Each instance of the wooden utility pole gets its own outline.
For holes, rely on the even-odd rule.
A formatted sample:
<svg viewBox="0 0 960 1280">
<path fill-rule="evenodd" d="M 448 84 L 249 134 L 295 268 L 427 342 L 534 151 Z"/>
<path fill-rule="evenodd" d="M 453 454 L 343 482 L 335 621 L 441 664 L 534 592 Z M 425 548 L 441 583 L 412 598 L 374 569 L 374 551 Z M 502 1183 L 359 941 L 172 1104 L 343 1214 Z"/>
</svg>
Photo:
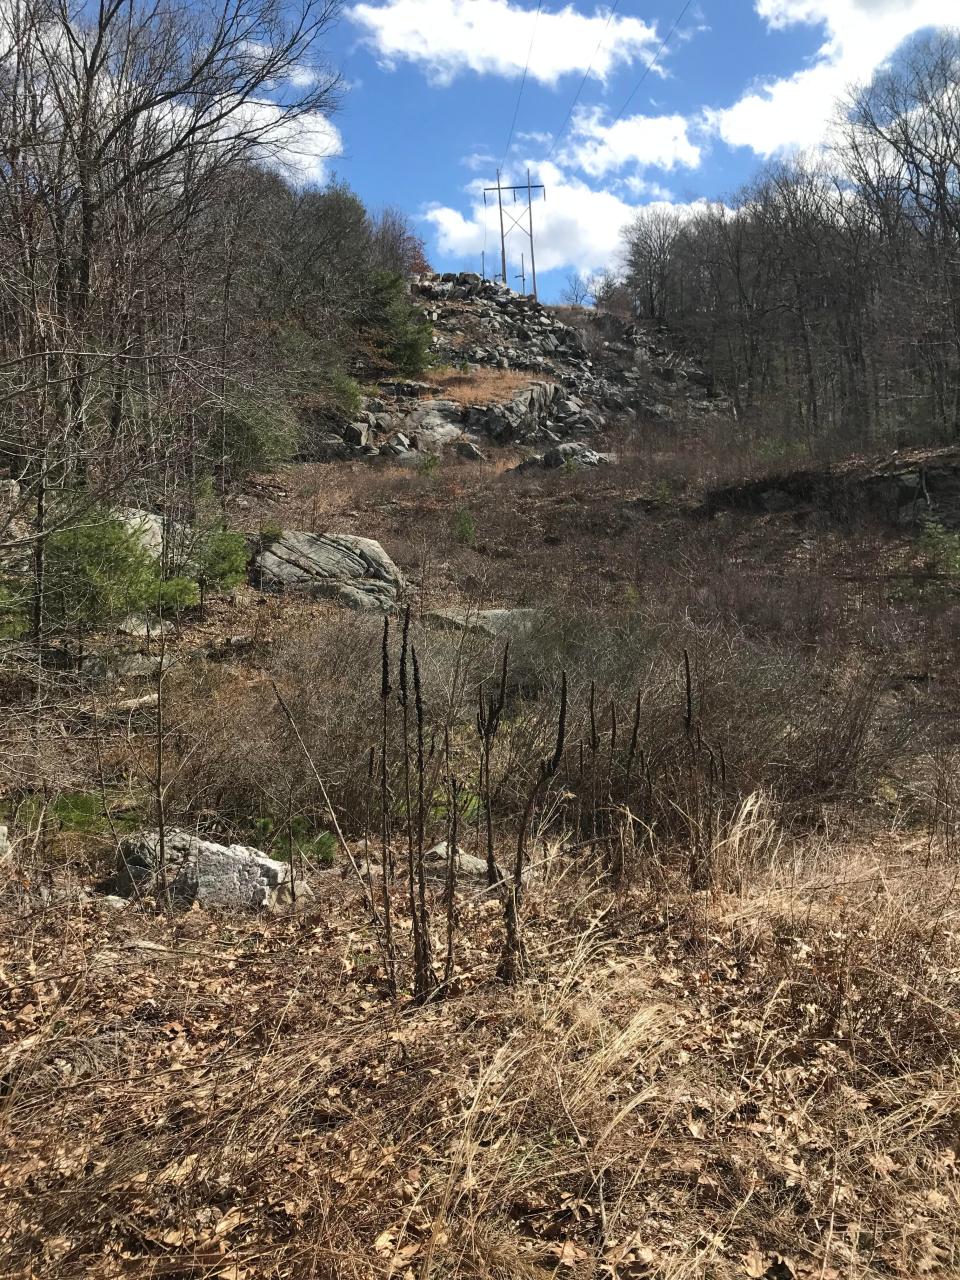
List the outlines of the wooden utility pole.
<svg viewBox="0 0 960 1280">
<path fill-rule="evenodd" d="M 530 240 L 533 295 L 537 300 L 537 292 L 532 204 L 532 191 L 541 191 L 545 200 L 545 187 L 541 184 L 531 184 L 529 168 L 527 174 L 527 183 L 507 186 L 502 185 L 500 170 L 497 171 L 497 183 L 495 187 L 484 188 L 484 203 L 486 205 L 487 192 L 497 192 L 500 223 L 502 280 L 505 285 L 507 281 L 506 252 L 506 236 L 516 227 Z M 507 216 L 511 222 L 511 228 L 504 229 L 503 193 L 512 193 L 515 203 L 518 191 L 527 193 L 527 227 L 523 226 L 520 218 L 514 217 L 508 212 Z"/>
<path fill-rule="evenodd" d="M 521 271 L 518 276 L 521 280 L 522 294 L 526 295 L 526 287 L 525 283 L 526 279 L 525 270 L 525 261 L 523 253 L 521 255 Z"/>
</svg>

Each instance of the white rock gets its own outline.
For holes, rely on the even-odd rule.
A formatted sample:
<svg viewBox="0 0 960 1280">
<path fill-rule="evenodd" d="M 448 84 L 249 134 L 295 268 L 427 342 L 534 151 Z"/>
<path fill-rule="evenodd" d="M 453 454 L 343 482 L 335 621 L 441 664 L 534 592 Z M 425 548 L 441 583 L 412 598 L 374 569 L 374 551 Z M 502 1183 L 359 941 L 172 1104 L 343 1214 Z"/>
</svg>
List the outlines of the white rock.
<svg viewBox="0 0 960 1280">
<path fill-rule="evenodd" d="M 255 848 L 239 845 L 224 845 L 204 840 L 184 831 L 174 829 L 165 833 L 164 846 L 167 882 L 172 901 L 178 906 L 199 905 L 224 909 L 275 909 L 291 904 L 290 865 L 274 860 Z M 124 838 L 119 847 L 115 891 L 119 896 L 156 895 L 162 891 L 160 872 L 159 833 L 153 830 Z M 297 880 L 295 888 L 298 902 L 313 896 L 306 882 Z"/>
</svg>

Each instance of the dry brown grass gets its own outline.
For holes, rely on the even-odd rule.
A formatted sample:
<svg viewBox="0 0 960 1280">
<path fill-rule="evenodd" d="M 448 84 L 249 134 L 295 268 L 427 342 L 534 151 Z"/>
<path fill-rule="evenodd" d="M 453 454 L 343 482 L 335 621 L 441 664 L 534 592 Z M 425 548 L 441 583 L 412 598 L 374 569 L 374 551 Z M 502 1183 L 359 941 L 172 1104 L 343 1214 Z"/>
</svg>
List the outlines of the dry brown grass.
<svg viewBox="0 0 960 1280">
<path fill-rule="evenodd" d="M 735 897 L 690 896 L 675 887 L 613 898 L 558 854 L 559 872 L 527 899 L 531 978 L 514 992 L 492 981 L 499 926 L 483 898 L 461 897 L 456 995 L 420 1010 L 386 999 L 374 940 L 357 897 L 330 872 L 315 911 L 262 923 L 195 912 L 174 922 L 133 909 L 118 915 L 71 892 L 47 907 L 6 890 L 3 1006 L 5 1104 L 0 1132 L 0 1273 L 36 1277 L 457 1277 L 682 1278 L 951 1276 L 960 1265 L 956 1106 L 960 1085 L 957 870 L 890 841 L 885 848 L 794 847 Z"/>
<path fill-rule="evenodd" d="M 477 367 L 466 373 L 452 368 L 430 372 L 430 384 L 439 390 L 442 398 L 453 400 L 466 407 L 476 405 L 510 400 L 516 393 L 531 385 L 537 379 L 530 373 L 481 367 Z"/>
</svg>

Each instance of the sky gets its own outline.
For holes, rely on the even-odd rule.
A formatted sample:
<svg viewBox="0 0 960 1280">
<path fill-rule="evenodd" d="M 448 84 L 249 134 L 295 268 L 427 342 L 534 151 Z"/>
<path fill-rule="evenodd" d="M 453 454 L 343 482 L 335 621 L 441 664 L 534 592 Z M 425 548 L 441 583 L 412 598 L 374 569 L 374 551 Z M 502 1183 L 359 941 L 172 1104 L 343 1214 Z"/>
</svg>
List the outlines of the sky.
<svg viewBox="0 0 960 1280">
<path fill-rule="evenodd" d="M 491 276 L 500 269 L 496 194 L 485 209 L 482 188 L 495 184 L 498 168 L 505 183 L 542 183 L 533 211 L 540 297 L 556 300 L 572 273 L 588 274 L 616 263 L 622 230 L 643 204 L 662 202 L 683 206 L 731 195 L 767 161 L 792 151 L 820 147 L 828 137 L 837 102 L 850 84 L 866 80 L 906 41 L 929 28 L 960 24 L 960 0 L 688 0 L 610 0 L 604 5 L 525 0 L 347 0 L 342 16 L 326 40 L 325 56 L 342 72 L 345 92 L 332 122 L 319 122 L 292 161 L 301 182 L 343 179 L 373 208 L 395 204 L 412 218 L 435 270 L 482 270 Z M 529 244 L 519 229 L 508 235 L 508 278 L 519 289 L 521 264 L 529 275 Z M 510 197 L 505 209 L 518 218 L 526 209 Z"/>
</svg>

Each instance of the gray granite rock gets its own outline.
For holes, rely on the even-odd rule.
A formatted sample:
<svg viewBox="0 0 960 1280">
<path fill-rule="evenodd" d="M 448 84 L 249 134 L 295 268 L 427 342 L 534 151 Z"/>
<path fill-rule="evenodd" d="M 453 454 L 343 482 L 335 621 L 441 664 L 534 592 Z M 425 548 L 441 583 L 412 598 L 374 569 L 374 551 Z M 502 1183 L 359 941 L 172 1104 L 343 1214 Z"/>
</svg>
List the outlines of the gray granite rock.
<svg viewBox="0 0 960 1280">
<path fill-rule="evenodd" d="M 431 611 L 424 615 L 425 622 L 444 629 L 479 633 L 498 638 L 518 639 L 530 635 L 544 622 L 544 614 L 540 609 L 517 607 L 513 608 L 496 608 L 474 611 L 449 608 Z"/>
<path fill-rule="evenodd" d="M 296 531 L 284 531 L 278 539 L 258 554 L 253 563 L 252 578 L 254 584 L 266 590 L 303 592 L 316 598 L 329 598 L 358 609 L 388 611 L 396 607 L 404 585 L 400 571 L 377 541 L 348 534 L 322 535 Z"/>
<path fill-rule="evenodd" d="M 164 848 L 167 887 L 172 901 L 177 907 L 188 907 L 194 904 L 223 909 L 275 909 L 291 904 L 290 866 L 270 858 L 257 849 L 240 845 L 224 845 L 201 839 L 187 832 L 173 829 L 165 833 Z M 137 896 L 155 896 L 163 891 L 159 832 L 149 831 L 123 838 L 118 851 L 116 877 L 113 887 L 115 895 L 125 898 Z M 307 883 L 298 881 L 295 886 L 298 901 L 312 895 Z"/>
</svg>

